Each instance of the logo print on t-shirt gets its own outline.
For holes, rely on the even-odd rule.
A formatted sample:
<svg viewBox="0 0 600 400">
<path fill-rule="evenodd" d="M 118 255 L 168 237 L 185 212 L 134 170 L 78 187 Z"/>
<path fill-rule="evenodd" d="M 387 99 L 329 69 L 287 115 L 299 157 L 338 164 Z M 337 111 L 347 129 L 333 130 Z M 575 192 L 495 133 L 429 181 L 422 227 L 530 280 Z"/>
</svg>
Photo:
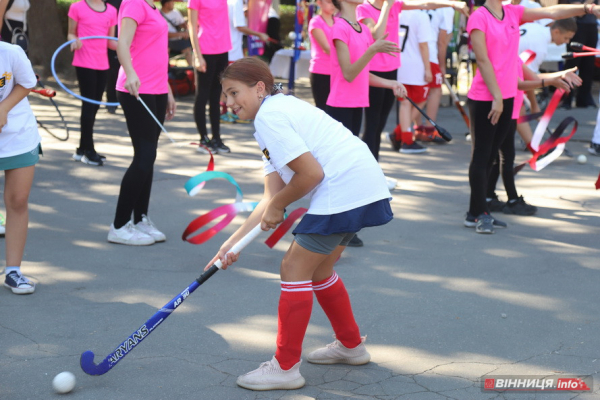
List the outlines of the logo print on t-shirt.
<svg viewBox="0 0 600 400">
<path fill-rule="evenodd" d="M 270 156 L 269 152 L 267 148 L 266 148 L 262 150 L 263 153 L 266 158 L 266 159 L 270 161 Z"/>
<path fill-rule="evenodd" d="M 1 77 L 3 78 L 0 78 L 0 88 L 3 88 L 5 86 L 6 82 L 6 78 L 5 77 Z"/>
</svg>

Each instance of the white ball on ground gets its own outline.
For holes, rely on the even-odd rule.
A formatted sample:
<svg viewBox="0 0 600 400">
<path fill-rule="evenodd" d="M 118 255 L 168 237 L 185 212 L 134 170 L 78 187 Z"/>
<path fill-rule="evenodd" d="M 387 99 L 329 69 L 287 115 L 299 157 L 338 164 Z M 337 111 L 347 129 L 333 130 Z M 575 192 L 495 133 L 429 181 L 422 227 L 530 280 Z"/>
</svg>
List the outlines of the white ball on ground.
<svg viewBox="0 0 600 400">
<path fill-rule="evenodd" d="M 296 39 L 296 33 L 295 31 L 291 31 L 290 33 L 289 31 L 288 38 L 293 41 Z"/>
<path fill-rule="evenodd" d="M 56 392 L 62 394 L 72 391 L 76 384 L 76 380 L 75 376 L 70 372 L 66 371 L 60 373 L 53 378 L 52 385 Z"/>
<path fill-rule="evenodd" d="M 585 164 L 587 161 L 587 157 L 584 155 L 582 154 L 577 157 L 577 162 L 580 164 Z"/>
</svg>

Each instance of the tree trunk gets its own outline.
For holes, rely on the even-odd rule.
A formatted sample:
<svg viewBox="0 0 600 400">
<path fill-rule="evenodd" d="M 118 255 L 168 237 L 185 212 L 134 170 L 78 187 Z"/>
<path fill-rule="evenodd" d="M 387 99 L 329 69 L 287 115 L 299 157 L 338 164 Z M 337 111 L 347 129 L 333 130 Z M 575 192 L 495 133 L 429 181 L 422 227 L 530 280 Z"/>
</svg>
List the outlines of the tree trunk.
<svg viewBox="0 0 600 400">
<path fill-rule="evenodd" d="M 56 49 L 66 41 L 66 33 L 64 30 L 56 0 L 36 0 L 31 2 L 32 6 L 28 12 L 28 28 L 30 39 L 29 57 L 33 64 L 43 66 L 43 79 L 51 74 L 50 66 L 52 57 Z M 68 49 L 64 49 L 57 58 L 56 65 L 57 72 L 61 74 L 73 75 L 73 68 L 71 67 L 72 55 Z"/>
</svg>

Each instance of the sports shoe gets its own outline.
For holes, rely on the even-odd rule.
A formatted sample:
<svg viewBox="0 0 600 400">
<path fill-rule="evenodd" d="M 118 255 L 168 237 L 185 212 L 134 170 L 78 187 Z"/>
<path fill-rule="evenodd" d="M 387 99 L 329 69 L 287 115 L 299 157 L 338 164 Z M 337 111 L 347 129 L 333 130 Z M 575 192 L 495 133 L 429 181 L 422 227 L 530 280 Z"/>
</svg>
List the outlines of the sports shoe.
<svg viewBox="0 0 600 400">
<path fill-rule="evenodd" d="M 490 215 L 486 213 L 482 213 L 477 217 L 475 231 L 482 234 L 491 234 L 495 233 L 494 226 L 493 224 L 494 220 Z"/>
<path fill-rule="evenodd" d="M 388 138 L 392 146 L 395 151 L 399 151 L 401 147 L 402 143 L 400 139 L 401 131 L 400 125 L 398 125 L 394 130 L 392 133 L 388 133 Z"/>
<path fill-rule="evenodd" d="M 32 294 L 35 290 L 35 283 L 29 280 L 29 279 L 22 275 L 20 271 L 11 271 L 5 278 L 4 286 L 8 288 L 15 294 Z"/>
<path fill-rule="evenodd" d="M 218 142 L 216 143 L 215 143 L 214 147 L 217 154 L 226 154 L 231 152 L 230 148 L 223 143 L 224 142 Z"/>
<path fill-rule="evenodd" d="M 102 166 L 104 162 L 98 153 L 94 152 L 86 151 L 85 150 L 82 156 L 80 161 L 85 164 L 97 166 Z"/>
<path fill-rule="evenodd" d="M 397 179 L 391 178 L 386 176 L 385 178 L 386 180 L 387 186 L 390 191 L 395 189 L 398 183 Z"/>
<path fill-rule="evenodd" d="M 537 211 L 537 207 L 527 204 L 524 200 L 522 196 L 520 196 L 515 200 L 509 200 L 506 204 L 502 210 L 504 214 L 512 214 L 516 215 L 529 216 L 534 215 Z"/>
<path fill-rule="evenodd" d="M 236 121 L 232 113 L 228 112 L 227 113 L 221 114 L 220 117 L 220 121 L 223 123 L 235 123 Z"/>
<path fill-rule="evenodd" d="M 493 197 L 489 200 L 486 199 L 487 205 L 489 210 L 492 211 L 502 211 L 506 203 L 500 200 L 499 199 L 495 193 L 494 193 Z"/>
<path fill-rule="evenodd" d="M 116 114 L 117 107 L 115 106 L 107 106 L 106 108 L 108 113 L 112 114 Z"/>
<path fill-rule="evenodd" d="M 402 143 L 401 147 L 399 151 L 400 153 L 407 154 L 415 154 L 422 153 L 427 151 L 427 148 L 424 147 L 415 142 L 411 144 Z"/>
<path fill-rule="evenodd" d="M 150 245 L 156 243 L 153 237 L 135 227 L 132 221 L 130 221 L 119 229 L 115 229 L 114 224 L 111 225 L 108 235 L 108 242 L 120 244 L 137 246 Z"/>
<path fill-rule="evenodd" d="M 347 245 L 349 247 L 362 247 L 364 244 L 362 240 L 355 234 L 355 235 L 350 241 Z"/>
<path fill-rule="evenodd" d="M 142 216 L 142 220 L 136 224 L 135 223 L 135 228 L 145 233 L 153 238 L 155 242 L 163 242 L 167 240 L 165 234 L 158 230 L 152 221 L 144 213 Z"/>
<path fill-rule="evenodd" d="M 214 145 L 211 140 L 207 138 L 203 138 L 200 140 L 200 144 L 198 148 L 197 147 L 197 152 L 204 154 L 208 154 L 213 153 L 211 154 L 216 154 L 216 150 Z"/>
<path fill-rule="evenodd" d="M 5 227 L 4 225 L 0 225 L 0 236 L 4 236 L 5 234 Z"/>
<path fill-rule="evenodd" d="M 588 148 L 588 152 L 593 155 L 596 156 L 600 156 L 600 144 L 596 143 L 590 142 L 590 147 Z"/>
<path fill-rule="evenodd" d="M 277 360 L 274 356 L 272 360 L 260 364 L 259 368 L 238 377 L 236 382 L 238 386 L 248 389 L 260 391 L 269 390 L 288 390 L 302 388 L 305 384 L 305 380 L 299 372 L 301 361 L 297 363 L 290 369 L 286 371 L 281 368 Z"/>
<path fill-rule="evenodd" d="M 469 212 L 467 212 L 465 217 L 464 224 L 465 227 L 474 228 L 477 226 L 477 218 L 474 216 Z M 494 229 L 495 228 L 506 228 L 507 224 L 504 222 L 499 220 L 492 216 Z"/>
<path fill-rule="evenodd" d="M 79 148 L 77 148 L 75 153 L 72 156 L 73 160 L 77 161 L 81 161 L 82 158 L 84 154 L 84 151 Z M 106 161 L 106 156 L 102 155 L 103 154 L 96 153 L 102 160 L 103 162 Z"/>
<path fill-rule="evenodd" d="M 416 140 L 424 142 L 428 142 L 439 143 L 441 144 L 446 142 L 439 134 L 433 126 L 417 126 L 415 130 L 415 136 Z"/>
<path fill-rule="evenodd" d="M 368 363 L 371 358 L 370 354 L 368 353 L 364 344 L 366 340 L 366 336 L 361 337 L 361 342 L 357 347 L 350 349 L 346 348 L 341 342 L 336 339 L 334 342 L 327 345 L 308 354 L 307 359 L 308 362 L 316 364 L 338 364 L 361 365 Z"/>
</svg>

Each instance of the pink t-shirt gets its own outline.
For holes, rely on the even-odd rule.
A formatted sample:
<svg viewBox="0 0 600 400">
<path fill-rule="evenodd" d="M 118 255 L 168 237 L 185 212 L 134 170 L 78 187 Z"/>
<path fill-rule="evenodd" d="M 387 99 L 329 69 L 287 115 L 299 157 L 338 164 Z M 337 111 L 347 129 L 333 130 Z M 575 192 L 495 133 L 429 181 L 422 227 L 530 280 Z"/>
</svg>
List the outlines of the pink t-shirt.
<svg viewBox="0 0 600 400">
<path fill-rule="evenodd" d="M 377 53 L 370 62 L 370 71 L 387 72 L 397 70 L 400 66 L 400 53 L 396 53 L 396 57 L 383 53 Z M 399 45 L 399 16 L 402 9 L 402 1 L 397 0 L 392 6 L 389 14 L 385 32 L 388 34 L 386 40 L 391 41 Z M 368 18 L 372 19 L 376 24 L 382 11 L 367 1 L 363 4 L 359 5 L 356 10 L 357 19 L 361 22 Z"/>
<path fill-rule="evenodd" d="M 361 32 L 356 31 L 345 19 L 340 18 L 336 18 L 332 30 L 331 63 L 330 93 L 326 104 L 333 107 L 356 108 L 369 107 L 369 66 L 363 69 L 352 82 L 345 81 L 337 56 L 335 46 L 335 40 L 339 40 L 347 44 L 349 50 L 351 63 L 356 62 L 365 52 L 370 45 L 374 42 L 370 31 L 366 25 L 359 23 Z"/>
<path fill-rule="evenodd" d="M 198 11 L 198 37 L 200 49 L 202 54 L 220 54 L 229 52 L 232 48 L 229 26 L 229 21 L 227 0 L 189 0 L 188 5 L 188 9 L 194 9 Z"/>
<path fill-rule="evenodd" d="M 130 48 L 133 67 L 141 83 L 139 94 L 163 94 L 168 93 L 168 25 L 158 9 L 149 5 L 145 0 L 123 0 L 119 12 L 119 26 L 124 18 L 131 18 L 138 24 Z M 120 67 L 118 76 L 116 90 L 123 92 L 128 92 L 124 87 L 126 76 L 124 69 Z"/>
<path fill-rule="evenodd" d="M 514 104 L 512 116 L 512 119 L 518 119 L 520 115 L 520 110 L 523 104 L 524 98 L 524 91 L 516 89 L 518 90 L 514 98 Z M 517 74 L 520 81 L 524 80 L 523 66 L 523 62 L 519 56 L 518 63 L 518 69 Z"/>
<path fill-rule="evenodd" d="M 493 68 L 503 99 L 507 99 L 515 96 L 517 91 L 518 79 L 517 71 L 518 67 L 518 50 L 520 34 L 519 27 L 524 8 L 522 5 L 503 5 L 504 16 L 502 22 L 498 20 L 483 6 L 476 10 L 469 18 L 467 25 L 467 30 L 470 34 L 475 28 L 485 33 L 488 56 Z M 468 93 L 468 98 L 481 101 L 492 101 L 493 98 L 478 69 Z"/>
<path fill-rule="evenodd" d="M 309 69 L 310 72 L 319 74 L 330 75 L 331 66 L 330 63 L 330 55 L 325 53 L 313 35 L 313 29 L 321 29 L 324 33 L 331 48 L 332 44 L 332 29 L 320 15 L 312 18 L 310 21 L 308 29 L 311 47 L 311 57 Z"/>
<path fill-rule="evenodd" d="M 110 4 L 106 4 L 104 11 L 100 12 L 92 9 L 85 0 L 82 0 L 72 4 L 69 9 L 68 16 L 77 23 L 76 30 L 77 37 L 98 36 L 108 36 L 111 27 L 117 24 L 117 9 Z M 105 70 L 109 69 L 109 65 L 107 51 L 107 39 L 90 40 L 82 41 L 82 48 L 75 50 L 72 64 L 73 66 L 87 68 L 97 70 Z"/>
</svg>

